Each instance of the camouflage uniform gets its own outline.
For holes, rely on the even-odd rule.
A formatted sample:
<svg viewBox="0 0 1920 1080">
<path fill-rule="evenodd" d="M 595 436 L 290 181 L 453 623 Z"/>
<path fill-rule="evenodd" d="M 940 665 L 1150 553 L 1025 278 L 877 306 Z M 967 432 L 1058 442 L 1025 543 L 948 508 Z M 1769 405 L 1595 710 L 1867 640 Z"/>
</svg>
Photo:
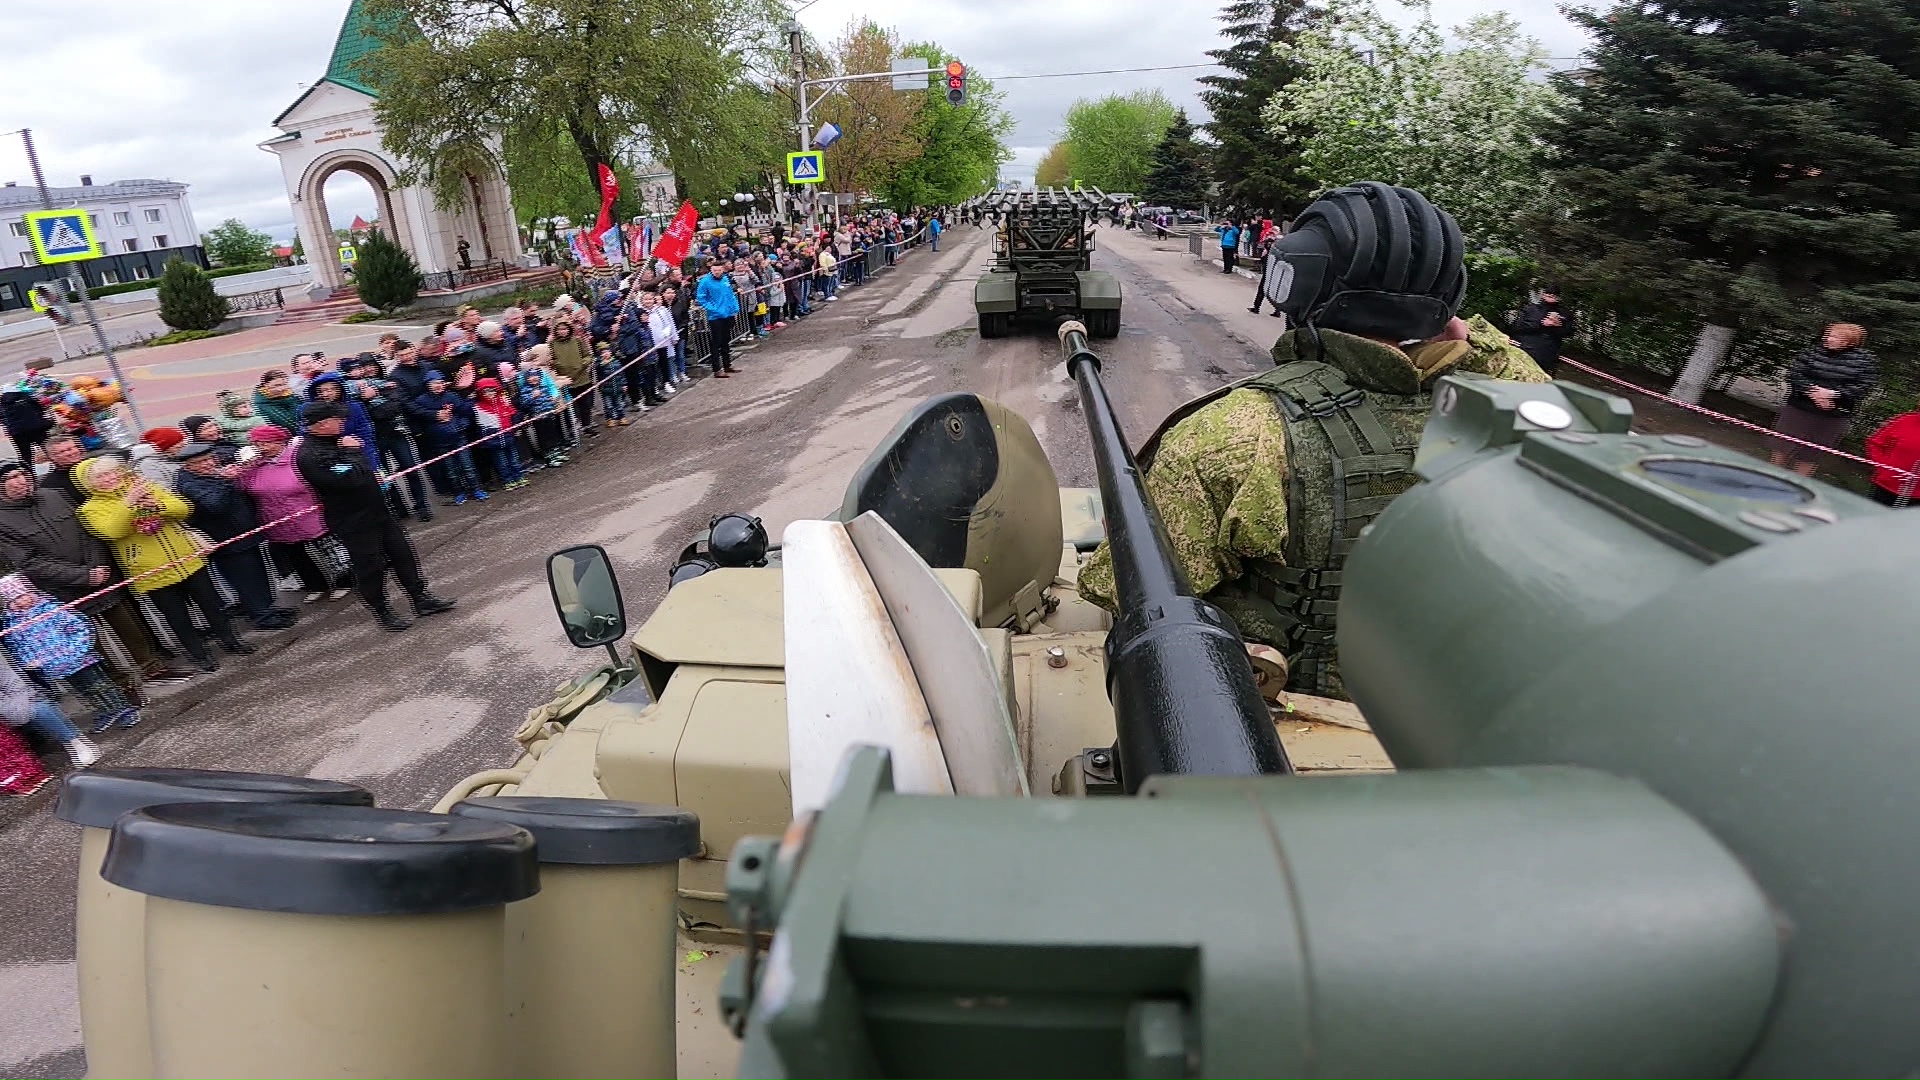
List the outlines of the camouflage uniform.
<svg viewBox="0 0 1920 1080">
<path fill-rule="evenodd" d="M 1139 454 L 1147 488 L 1166 528 L 1171 547 L 1194 589 L 1234 619 L 1247 639 L 1276 646 L 1296 662 L 1292 687 L 1308 692 L 1345 696 L 1331 655 L 1331 628 L 1339 577 L 1318 594 L 1290 565 L 1338 570 L 1358 529 L 1411 483 L 1411 454 L 1430 408 L 1426 392 L 1441 375 L 1457 371 L 1528 383 L 1550 381 L 1537 365 L 1485 319 L 1474 318 L 1466 342 L 1430 342 L 1407 351 L 1336 331 L 1321 331 L 1325 357 L 1298 330 L 1281 336 L 1272 351 L 1276 369 L 1200 399 L 1173 414 Z M 1329 375 L 1335 388 L 1362 391 L 1325 404 L 1350 404 L 1363 395 L 1370 405 L 1366 428 L 1392 443 L 1391 450 L 1361 436 L 1361 454 L 1352 453 L 1353 435 L 1338 433 L 1348 447 L 1343 472 L 1353 473 L 1352 460 L 1385 464 L 1336 497 L 1333 459 L 1342 455 L 1319 421 L 1297 410 L 1289 422 L 1278 388 L 1296 397 L 1303 382 L 1312 393 Z M 1082 596 L 1111 610 L 1114 604 L 1111 555 L 1104 543 L 1083 568 L 1079 578 Z M 1310 652 L 1328 657 L 1301 667 L 1300 617 L 1289 612 L 1317 614 L 1326 640 Z M 1316 522 L 1315 537 L 1290 537 L 1290 520 Z M 1334 507 L 1357 508 L 1344 535 Z M 1286 613 L 1276 608 L 1276 581 L 1284 593 Z"/>
</svg>

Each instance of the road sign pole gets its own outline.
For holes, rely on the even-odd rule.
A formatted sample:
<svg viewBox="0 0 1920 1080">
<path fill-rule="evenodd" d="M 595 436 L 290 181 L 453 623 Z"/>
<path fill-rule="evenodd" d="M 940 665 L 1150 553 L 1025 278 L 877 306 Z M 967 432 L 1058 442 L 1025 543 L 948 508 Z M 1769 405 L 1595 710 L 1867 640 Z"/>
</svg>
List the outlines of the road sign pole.
<svg viewBox="0 0 1920 1080">
<path fill-rule="evenodd" d="M 77 263 L 69 275 L 63 275 L 63 279 L 72 283 L 81 300 L 84 313 L 116 383 L 120 386 L 122 396 L 133 418 L 137 430 L 145 431 L 146 427 L 99 319 L 88 291 L 83 273 Z M 43 210 L 55 210 L 34 143 L 30 129 L 22 129 L 21 133 L 31 171 Z M 60 342 L 64 360 L 66 352 L 64 342 L 59 339 L 56 326 L 56 340 Z"/>
</svg>

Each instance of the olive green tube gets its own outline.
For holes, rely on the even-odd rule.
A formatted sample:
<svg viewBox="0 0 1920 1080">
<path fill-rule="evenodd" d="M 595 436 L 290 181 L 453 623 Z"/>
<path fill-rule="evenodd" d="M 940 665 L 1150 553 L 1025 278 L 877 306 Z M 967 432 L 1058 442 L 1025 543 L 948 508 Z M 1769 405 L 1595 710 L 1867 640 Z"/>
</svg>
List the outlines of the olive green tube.
<svg viewBox="0 0 1920 1080">
<path fill-rule="evenodd" d="M 492 1077 L 508 1075 L 502 981 L 505 913 L 502 907 L 423 915 L 317 915 L 245 910 L 150 897 L 146 905 L 147 979 L 155 1077 Z"/>
<path fill-rule="evenodd" d="M 512 1075 L 560 1078 L 621 1076 L 668 1077 L 677 1075 L 675 1027 L 676 911 L 679 860 L 699 852 L 698 817 L 680 808 L 605 800 L 537 797 L 495 797 L 464 800 L 450 809 L 451 816 L 480 819 L 526 829 L 535 839 L 541 879 L 539 894 L 512 903 L 507 910 L 506 992 Z"/>
<path fill-rule="evenodd" d="M 542 865 L 540 893 L 508 907 L 506 973 L 513 1075 L 547 1077 L 676 1076 L 675 1005 L 675 913 L 678 876 L 676 863 L 652 866 Z"/>
</svg>

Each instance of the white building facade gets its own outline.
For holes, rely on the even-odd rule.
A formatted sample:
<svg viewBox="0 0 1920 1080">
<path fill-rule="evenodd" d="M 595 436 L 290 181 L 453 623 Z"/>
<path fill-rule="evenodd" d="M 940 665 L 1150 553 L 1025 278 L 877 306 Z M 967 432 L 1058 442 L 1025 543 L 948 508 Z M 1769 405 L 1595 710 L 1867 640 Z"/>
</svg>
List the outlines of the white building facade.
<svg viewBox="0 0 1920 1080">
<path fill-rule="evenodd" d="M 207 265 L 185 182 L 138 178 L 97 185 L 85 175 L 78 186 L 49 189 L 55 208 L 84 208 L 105 256 L 78 265 L 89 287 L 157 278 L 168 259 L 182 258 L 201 266 Z M 25 286 L 58 276 L 65 268 L 38 268 L 23 215 L 43 208 L 37 188 L 11 181 L 0 188 L 0 312 L 26 306 Z"/>
</svg>

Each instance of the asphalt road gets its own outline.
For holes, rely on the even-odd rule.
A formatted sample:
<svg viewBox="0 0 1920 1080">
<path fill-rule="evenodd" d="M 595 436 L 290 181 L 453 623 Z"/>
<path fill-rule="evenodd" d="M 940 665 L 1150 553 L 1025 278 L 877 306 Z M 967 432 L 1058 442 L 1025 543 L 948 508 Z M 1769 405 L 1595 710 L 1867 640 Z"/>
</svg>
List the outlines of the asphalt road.
<svg viewBox="0 0 1920 1080">
<path fill-rule="evenodd" d="M 915 250 L 901 265 L 743 355 L 738 379 L 699 382 L 633 426 L 606 434 L 582 460 L 485 504 L 447 510 L 415 535 L 436 591 L 460 601 L 459 610 L 398 635 L 382 634 L 352 601 L 307 607 L 293 631 L 252 636 L 261 652 L 171 691 L 139 728 L 107 739 L 107 765 L 168 765 L 304 774 L 362 782 L 388 807 L 425 808 L 460 777 L 513 759 L 510 733 L 550 689 L 596 660 L 565 644 L 542 576 L 547 553 L 570 543 L 599 542 L 613 555 L 635 626 L 659 601 L 672 558 L 716 514 L 738 510 L 759 514 L 776 537 L 787 522 L 834 509 L 852 472 L 911 404 L 932 394 L 965 389 L 999 400 L 1029 418 L 1066 486 L 1093 485 L 1094 475 L 1075 396 L 1050 333 L 1038 325 L 1001 340 L 981 341 L 974 328 L 971 281 L 988 256 L 988 233 L 964 226 L 948 233 L 944 251 Z M 1246 313 L 1251 283 L 1206 269 L 1176 245 L 1101 230 L 1095 264 L 1120 276 L 1127 297 L 1121 337 L 1099 345 L 1109 388 L 1128 436 L 1137 446 L 1179 402 L 1259 367 L 1280 321 Z M 51 819 L 52 794 L 0 805 L 0 887 L 8 913 L 0 977 L 0 1077 L 83 1076 L 71 939 L 78 830 Z M 259 361 L 251 356 L 194 358 L 193 369 L 211 382 Z M 312 336 L 342 338 L 373 328 L 326 327 Z"/>
</svg>

